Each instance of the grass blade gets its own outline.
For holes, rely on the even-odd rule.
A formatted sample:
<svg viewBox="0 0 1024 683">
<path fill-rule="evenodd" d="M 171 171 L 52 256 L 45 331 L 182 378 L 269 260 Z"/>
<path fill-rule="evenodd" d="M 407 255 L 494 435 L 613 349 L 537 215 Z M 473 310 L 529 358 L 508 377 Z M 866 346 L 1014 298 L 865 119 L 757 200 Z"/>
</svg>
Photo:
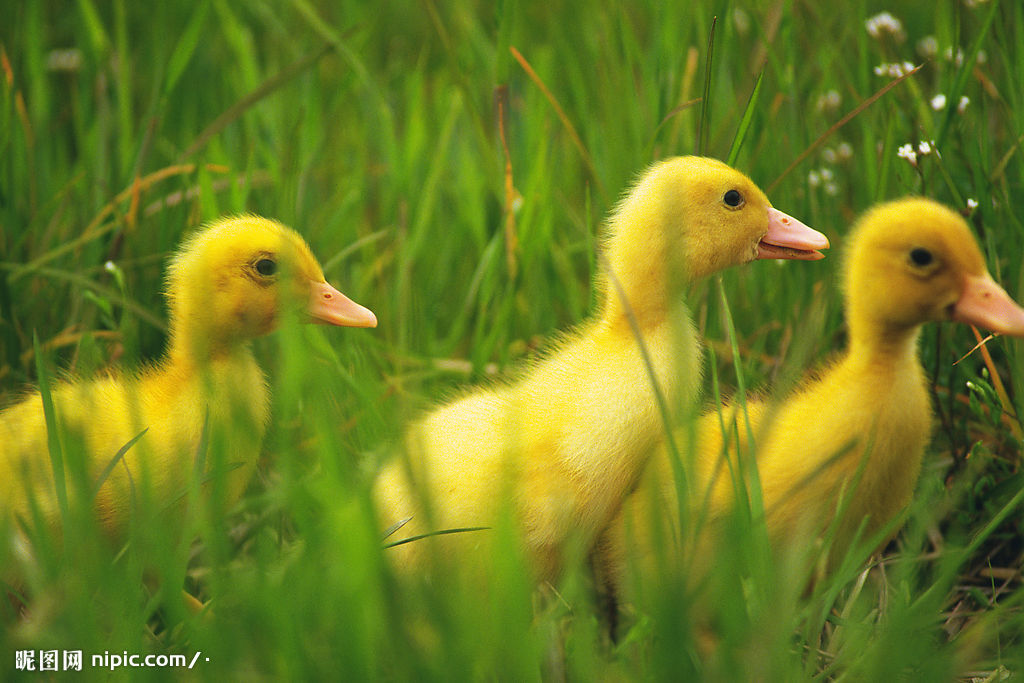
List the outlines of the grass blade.
<svg viewBox="0 0 1024 683">
<path fill-rule="evenodd" d="M 556 98 L 526 59 L 513 45 L 509 47 L 511 53 L 530 78 L 537 86 L 551 105 L 562 124 L 570 136 L 599 191 L 603 198 L 607 198 L 606 192 L 596 172 L 592 159 L 575 127 Z"/>
<path fill-rule="evenodd" d="M 384 548 L 390 548 L 421 540 L 426 538 L 445 535 L 456 534 L 479 531 L 489 530 L 491 527 L 470 527 L 446 529 L 417 535 L 386 544 L 385 543 Z M 407 519 L 398 526 L 404 525 Z"/>
<path fill-rule="evenodd" d="M 142 438 L 149 428 L 147 427 L 140 432 L 120 448 L 112 459 L 108 463 L 98 477 L 94 485 L 91 497 L 94 501 L 101 488 L 118 462 L 120 462 L 131 447 Z"/>
<path fill-rule="evenodd" d="M 175 46 L 170 58 L 167 69 L 167 74 L 164 86 L 164 97 L 168 97 L 174 89 L 181 75 L 191 59 L 194 53 L 200 37 L 201 31 L 210 7 L 209 1 L 202 3 L 197 7 Z"/>
<path fill-rule="evenodd" d="M 704 87 L 701 102 L 701 109 L 697 133 L 697 139 L 695 147 L 698 155 L 705 156 L 709 126 L 710 114 L 710 96 L 712 72 L 714 40 L 717 16 L 713 16 L 709 33 L 706 54 Z"/>
<path fill-rule="evenodd" d="M 83 22 L 93 46 L 93 48 L 97 56 L 103 55 L 108 53 L 110 48 L 110 40 L 105 30 L 101 19 L 95 5 L 89 0 L 78 0 L 78 6 Z"/>
<path fill-rule="evenodd" d="M 62 520 L 66 520 L 68 516 L 68 504 L 65 468 L 64 449 L 58 424 L 50 387 L 50 383 L 37 334 L 33 334 L 33 343 L 37 376 L 40 384 L 40 391 L 47 433 L 47 440 L 48 452 L 54 479 L 56 494 Z"/>
<path fill-rule="evenodd" d="M 728 155 L 726 163 L 731 166 L 735 165 L 737 159 L 744 140 L 749 129 L 758 101 L 763 79 L 764 73 L 763 71 L 759 74 L 745 109 Z"/>
</svg>

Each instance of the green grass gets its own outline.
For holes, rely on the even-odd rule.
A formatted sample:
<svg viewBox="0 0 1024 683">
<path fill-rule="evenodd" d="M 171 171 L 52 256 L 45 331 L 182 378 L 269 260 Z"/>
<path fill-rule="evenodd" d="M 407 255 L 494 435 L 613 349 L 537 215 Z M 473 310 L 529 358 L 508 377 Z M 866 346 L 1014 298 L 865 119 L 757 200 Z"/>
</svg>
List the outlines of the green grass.
<svg viewBox="0 0 1024 683">
<path fill-rule="evenodd" d="M 713 661 L 698 658 L 689 596 L 668 584 L 627 612 L 627 632 L 615 647 L 605 642 L 584 571 L 571 570 L 556 592 L 532 589 L 513 551 L 497 563 L 491 589 L 483 595 L 459 581 L 407 585 L 391 575 L 366 490 L 380 456 L 416 412 L 460 387 L 514 367 L 554 331 L 582 320 L 592 308 L 596 245 L 603 219 L 634 176 L 655 158 L 699 151 L 734 162 L 768 191 L 774 205 L 830 235 L 834 250 L 820 264 L 758 263 L 721 277 L 737 339 L 729 339 L 715 282 L 694 292 L 694 315 L 715 352 L 714 369 L 723 388 L 781 386 L 844 343 L 837 270 L 843 238 L 854 217 L 875 201 L 918 192 L 963 209 L 969 197 L 979 203 L 971 218 L 995 277 L 1017 298 L 1024 296 L 1024 157 L 1024 8 L 1008 0 L 966 4 L 764 2 L 743 10 L 725 2 L 660 3 L 628 8 L 615 3 L 355 3 L 142 3 L 81 1 L 8 6 L 0 35 L 0 402 L 8 403 L 40 376 L 135 364 L 160 356 L 165 332 L 161 288 L 164 259 L 190 227 L 221 215 L 249 211 L 277 218 L 304 233 L 337 288 L 376 311 L 381 325 L 373 331 L 287 327 L 256 346 L 272 384 L 274 420 L 263 449 L 260 475 L 230 516 L 197 507 L 184 518 L 136 525 L 124 546 L 112 547 L 73 509 L 64 553 L 42 541 L 26 619 L 5 611 L 0 636 L 0 679 L 13 674 L 15 650 L 82 650 L 88 653 L 204 653 L 192 677 L 268 679 L 686 679 L 950 680 L 1024 669 L 1020 448 L 978 353 L 953 366 L 975 343 L 968 329 L 933 325 L 924 335 L 921 354 L 934 382 L 939 424 L 906 528 L 868 573 L 857 556 L 806 597 L 794 588 L 794 568 L 754 552 L 723 551 L 718 563 L 737 568 L 711 588 L 723 648 Z M 988 347 L 1013 406 L 1024 405 L 1024 344 L 997 338 Z M 834 125 L 892 80 L 872 73 L 878 64 L 906 61 L 925 66 L 834 131 Z M 505 159 L 495 102 L 499 87 L 508 88 L 503 126 L 517 202 L 513 214 L 517 248 L 509 250 Z M 863 22 L 883 9 L 903 20 L 905 40 L 871 38 Z M 213 602 L 206 620 L 186 615 L 174 597 L 182 584 Z M 896 149 L 933 139 L 941 152 L 909 165 Z M 915 46 L 934 35 L 939 55 L 925 60 Z M 163 592 L 144 588 L 146 572 L 156 572 Z M 63 445 L 65 462 L 73 462 L 76 445 L 70 434 Z M 814 186 L 809 175 L 825 168 L 832 179 Z M 964 50 L 961 62 L 942 56 L 950 46 Z M 715 15 L 712 67 L 704 70 Z M 152 669 L 132 672 L 168 678 L 175 672 Z M 939 112 L 929 102 L 940 93 L 948 102 Z"/>
</svg>

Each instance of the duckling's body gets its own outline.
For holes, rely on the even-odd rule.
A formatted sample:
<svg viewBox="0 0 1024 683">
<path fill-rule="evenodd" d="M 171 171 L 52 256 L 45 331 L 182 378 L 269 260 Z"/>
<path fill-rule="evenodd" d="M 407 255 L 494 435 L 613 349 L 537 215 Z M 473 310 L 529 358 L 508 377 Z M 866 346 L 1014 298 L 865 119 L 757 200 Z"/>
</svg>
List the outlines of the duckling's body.
<svg viewBox="0 0 1024 683">
<path fill-rule="evenodd" d="M 250 349 L 250 340 L 275 328 L 282 306 L 300 302 L 318 319 L 336 325 L 375 326 L 373 314 L 352 302 L 325 282 L 320 267 L 299 235 L 270 220 L 249 216 L 219 221 L 187 240 L 169 266 L 167 285 L 170 313 L 168 354 L 159 362 L 135 375 L 113 374 L 91 380 L 73 380 L 56 385 L 51 391 L 57 425 L 71 438 L 65 441 L 65 475 L 71 505 L 101 482 L 92 505 L 100 524 L 115 536 L 123 530 L 140 496 L 149 496 L 168 507 L 186 495 L 190 481 L 223 488 L 220 498 L 227 506 L 239 498 L 254 469 L 269 416 L 267 383 Z M 52 530 L 59 528 L 60 514 L 41 395 L 37 392 L 0 413 L 0 512 L 29 521 L 36 507 Z M 111 468 L 118 452 L 140 433 L 140 437 Z"/>
<path fill-rule="evenodd" d="M 430 413 L 407 432 L 406 444 L 417 487 L 432 497 L 434 528 L 493 526 L 503 503 L 512 503 L 509 511 L 523 527 L 526 550 L 541 577 L 554 576 L 560 564 L 562 550 L 570 533 L 587 537 L 613 515 L 643 464 L 637 460 L 654 445 L 662 421 L 645 361 L 629 328 L 609 329 L 596 322 L 559 346 L 512 385 L 476 391 Z M 644 333 L 653 373 L 668 405 L 677 405 L 682 397 L 694 397 L 700 377 L 699 351 L 694 330 L 680 308 L 678 327 L 667 321 Z M 404 466 L 394 463 L 383 472 L 374 490 L 384 511 L 418 510 L 418 495 L 407 486 Z M 414 518 L 402 532 L 421 533 L 429 528 Z M 457 540 L 476 545 L 489 539 L 472 532 Z M 388 552 L 415 553 L 423 546 L 411 543 Z"/>
<path fill-rule="evenodd" d="M 857 539 L 879 543 L 894 534 L 893 522 L 911 501 L 932 427 L 932 411 L 924 371 L 916 353 L 921 327 L 927 321 L 952 319 L 987 327 L 1003 334 L 1024 335 L 1024 312 L 990 279 L 979 249 L 964 221 L 952 211 L 925 199 L 907 199 L 879 206 L 858 222 L 846 262 L 846 307 L 850 344 L 841 358 L 781 402 L 749 401 L 745 411 L 737 406 L 724 410 L 725 442 L 718 412 L 700 418 L 692 457 L 682 454 L 688 477 L 688 523 L 702 530 L 679 527 L 677 491 L 669 457 L 663 447 L 654 457 L 643 484 L 623 506 L 623 513 L 600 544 L 597 566 L 607 582 L 616 585 L 626 554 L 649 559 L 659 541 L 650 537 L 651 515 L 668 516 L 674 536 L 694 551 L 685 564 L 698 580 L 709 568 L 706 557 L 721 522 L 735 508 L 736 492 L 750 486 L 737 472 L 753 469 L 748 456 L 755 455 L 768 535 L 775 548 L 805 548 L 832 529 L 831 564 L 846 554 Z M 752 433 L 756 445 L 752 450 L 747 436 Z"/>
<path fill-rule="evenodd" d="M 821 258 L 815 249 L 827 247 L 826 238 L 771 208 L 763 194 L 748 178 L 717 161 L 688 157 L 668 160 L 652 167 L 623 201 L 610 221 L 602 304 L 595 319 L 566 336 L 512 384 L 477 390 L 430 413 L 409 430 L 405 442 L 407 461 L 399 459 L 386 466 L 375 484 L 374 495 L 385 525 L 412 518 L 401 530 L 406 537 L 436 530 L 494 525 L 503 512 L 512 514 L 527 554 L 540 578 L 556 577 L 567 544 L 575 538 L 585 543 L 614 516 L 624 495 L 632 488 L 659 433 L 694 401 L 701 374 L 700 350 L 683 295 L 687 283 L 723 268 L 759 258 Z M 492 535 L 483 531 L 446 536 L 443 543 L 470 546 L 460 558 L 479 557 Z M 400 567 L 416 566 L 425 545 L 419 541 L 388 550 Z M 661 414 L 658 392 L 668 415 Z"/>
<path fill-rule="evenodd" d="M 771 538 L 778 543 L 810 520 L 831 522 L 836 514 L 837 502 L 848 493 L 833 543 L 840 553 L 850 547 L 861 523 L 866 521 L 862 539 L 870 538 L 909 504 L 932 427 L 932 410 L 924 372 L 917 358 L 917 331 L 894 347 L 854 349 L 819 380 L 784 403 L 778 414 L 751 426 L 757 440 L 757 460 Z M 722 437 L 716 418 L 711 433 Z M 814 490 L 814 495 L 800 494 L 801 490 Z M 718 505 L 724 503 L 719 487 Z"/>
<path fill-rule="evenodd" d="M 86 455 L 86 482 L 97 482 L 117 452 L 144 429 L 143 437 L 125 453 L 122 464 L 111 469 L 94 502 L 98 521 L 115 534 L 130 517 L 131 488 L 184 495 L 195 472 L 194 464 L 205 423 L 213 430 L 232 425 L 221 434 L 223 451 L 239 457 L 223 469 L 227 485 L 226 502 L 236 501 L 252 473 L 270 412 L 265 377 L 247 348 L 228 357 L 215 359 L 200 368 L 175 365 L 144 370 L 138 377 L 127 379 L 114 375 L 85 383 L 75 382 L 57 387 L 51 392 L 58 424 L 70 435 L 81 434 Z M 52 470 L 47 453 L 47 435 L 41 395 L 37 394 L 0 414 L 0 438 L 10 474 L 0 482 L 0 497 L 24 516 L 27 494 L 38 505 L 46 520 L 60 519 Z"/>
</svg>

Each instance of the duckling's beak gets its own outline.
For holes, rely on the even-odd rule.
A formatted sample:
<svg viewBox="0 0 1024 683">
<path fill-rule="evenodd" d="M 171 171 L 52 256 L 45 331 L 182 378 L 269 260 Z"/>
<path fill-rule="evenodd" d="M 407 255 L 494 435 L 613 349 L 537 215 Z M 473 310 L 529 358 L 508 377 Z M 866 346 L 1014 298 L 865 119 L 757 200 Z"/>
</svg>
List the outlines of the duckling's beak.
<svg viewBox="0 0 1024 683">
<path fill-rule="evenodd" d="M 377 319 L 373 312 L 350 299 L 326 282 L 313 282 L 311 286 L 311 292 L 309 302 L 309 312 L 313 317 L 315 322 L 340 326 L 359 327 L 377 327 Z"/>
<path fill-rule="evenodd" d="M 953 319 L 962 322 L 983 327 L 993 332 L 1014 336 L 1024 336 L 1024 311 L 991 277 L 987 272 L 981 275 L 969 276 L 959 300 L 953 306 Z"/>
<path fill-rule="evenodd" d="M 818 260 L 825 257 L 817 249 L 827 249 L 830 243 L 825 235 L 807 226 L 798 220 L 774 208 L 768 207 L 769 226 L 767 233 L 763 236 L 757 246 L 757 259 L 779 259 Z"/>
</svg>

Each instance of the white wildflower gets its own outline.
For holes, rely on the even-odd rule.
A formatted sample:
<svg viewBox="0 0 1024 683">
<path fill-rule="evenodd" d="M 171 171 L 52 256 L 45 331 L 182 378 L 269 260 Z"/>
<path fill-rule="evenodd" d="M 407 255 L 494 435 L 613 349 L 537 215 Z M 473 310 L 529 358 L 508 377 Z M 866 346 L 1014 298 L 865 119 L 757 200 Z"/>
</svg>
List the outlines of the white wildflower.
<svg viewBox="0 0 1024 683">
<path fill-rule="evenodd" d="M 903 145 L 898 149 L 897 156 L 908 160 L 911 164 L 916 166 L 917 162 L 917 155 L 912 144 L 908 142 L 908 144 Z"/>
<path fill-rule="evenodd" d="M 846 142 L 841 142 L 837 147 L 836 152 L 839 159 L 843 161 L 850 159 L 853 155 L 853 150 L 851 145 Z"/>
<path fill-rule="evenodd" d="M 834 180 L 834 174 L 832 170 L 826 167 L 812 170 L 808 173 L 808 184 L 813 188 L 821 187 L 827 195 L 834 196 L 838 194 L 839 190 L 837 183 Z"/>
<path fill-rule="evenodd" d="M 926 59 L 934 58 L 938 53 L 938 41 L 936 37 L 932 35 L 929 35 L 919 40 L 916 45 L 917 52 Z"/>
<path fill-rule="evenodd" d="M 874 73 L 879 76 L 888 76 L 892 78 L 899 78 L 904 76 L 915 69 L 915 65 L 910 62 L 903 62 L 901 63 L 884 63 L 878 66 L 874 67 Z"/>
<path fill-rule="evenodd" d="M 891 36 L 896 42 L 902 42 L 905 38 L 903 27 L 901 22 L 888 12 L 882 12 L 866 20 L 865 25 L 867 31 L 872 38 L 881 39 L 887 35 Z"/>
<path fill-rule="evenodd" d="M 46 65 L 47 70 L 52 71 L 74 72 L 79 70 L 83 61 L 82 51 L 74 47 L 66 49 L 56 49 L 52 50 L 47 54 Z"/>
<path fill-rule="evenodd" d="M 819 96 L 816 102 L 816 108 L 818 112 L 835 111 L 841 105 L 841 97 L 838 91 L 833 89 L 826 92 Z"/>
<path fill-rule="evenodd" d="M 825 148 L 822 152 L 822 158 L 826 163 L 835 164 L 838 158 L 837 154 L 835 150 L 831 148 Z"/>
<path fill-rule="evenodd" d="M 934 96 L 930 101 L 930 105 L 934 111 L 939 111 L 945 108 L 946 104 L 946 96 L 940 93 Z"/>
<path fill-rule="evenodd" d="M 958 47 L 955 52 L 952 47 L 948 47 L 944 52 L 944 58 L 948 61 L 953 62 L 955 66 L 959 67 L 962 66 L 964 59 L 964 54 L 962 49 Z"/>
<path fill-rule="evenodd" d="M 961 96 L 961 97 L 957 106 L 957 111 L 960 115 L 964 113 L 970 101 L 967 96 Z"/>
<path fill-rule="evenodd" d="M 966 203 L 969 211 L 973 212 L 978 206 L 978 202 L 972 198 L 968 198 Z"/>
<path fill-rule="evenodd" d="M 932 153 L 934 143 L 927 141 L 920 141 L 917 148 L 917 153 L 921 156 L 926 156 Z"/>
</svg>

